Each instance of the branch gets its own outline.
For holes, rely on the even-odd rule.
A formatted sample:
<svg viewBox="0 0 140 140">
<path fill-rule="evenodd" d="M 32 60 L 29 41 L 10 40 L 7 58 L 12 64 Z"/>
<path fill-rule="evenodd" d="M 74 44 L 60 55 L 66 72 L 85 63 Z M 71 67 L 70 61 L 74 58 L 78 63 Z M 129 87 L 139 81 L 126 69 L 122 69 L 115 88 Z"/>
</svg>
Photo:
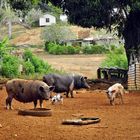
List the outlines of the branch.
<svg viewBox="0 0 140 140">
<path fill-rule="evenodd" d="M 31 29 L 31 25 L 30 27 L 28 24 L 21 22 L 16 22 L 16 23 L 21 25 L 28 29 Z"/>
<path fill-rule="evenodd" d="M 121 9 L 124 11 L 126 18 L 128 18 L 127 8 L 126 10 L 125 7 Z"/>
</svg>

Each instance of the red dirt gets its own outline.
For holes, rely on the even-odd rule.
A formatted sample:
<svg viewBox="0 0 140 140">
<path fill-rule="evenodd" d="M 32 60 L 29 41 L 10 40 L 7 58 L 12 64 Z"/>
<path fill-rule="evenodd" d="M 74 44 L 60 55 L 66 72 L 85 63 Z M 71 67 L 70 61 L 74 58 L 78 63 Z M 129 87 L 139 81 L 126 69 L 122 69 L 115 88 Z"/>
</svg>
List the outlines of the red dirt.
<svg viewBox="0 0 140 140">
<path fill-rule="evenodd" d="M 140 138 L 140 93 L 130 93 L 124 95 L 124 105 L 117 104 L 114 106 L 110 106 L 104 91 L 95 90 L 93 91 L 80 90 L 75 93 L 75 98 L 65 98 L 64 96 L 64 101 L 63 105 L 59 104 L 55 105 L 51 105 L 49 101 L 43 103 L 45 107 L 47 103 L 47 108 L 51 108 L 53 111 L 53 115 L 50 117 L 41 117 L 23 116 L 17 115 L 17 109 L 21 108 L 24 109 L 28 109 L 33 107 L 33 103 L 25 104 L 13 100 L 13 106 L 15 110 L 4 110 L 6 94 L 5 88 L 4 90 L 0 90 L 0 140 L 9 140 L 7 139 L 15 140 L 27 140 L 31 139 L 36 140 L 94 140 L 139 140 Z M 101 118 L 101 122 L 97 124 L 93 124 L 82 126 L 78 126 L 62 125 L 61 123 L 63 119 L 68 119 L 73 118 L 72 114 L 82 114 L 86 117 L 94 117 L 96 116 Z"/>
</svg>

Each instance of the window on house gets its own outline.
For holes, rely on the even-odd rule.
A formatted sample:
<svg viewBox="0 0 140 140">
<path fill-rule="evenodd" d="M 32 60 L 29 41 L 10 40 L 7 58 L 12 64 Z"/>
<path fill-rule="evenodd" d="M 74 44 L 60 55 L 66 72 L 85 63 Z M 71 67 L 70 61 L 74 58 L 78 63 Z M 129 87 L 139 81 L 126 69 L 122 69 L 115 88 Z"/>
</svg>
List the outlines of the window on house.
<svg viewBox="0 0 140 140">
<path fill-rule="evenodd" d="M 48 18 L 46 18 L 46 22 L 49 22 L 51 20 Z"/>
</svg>

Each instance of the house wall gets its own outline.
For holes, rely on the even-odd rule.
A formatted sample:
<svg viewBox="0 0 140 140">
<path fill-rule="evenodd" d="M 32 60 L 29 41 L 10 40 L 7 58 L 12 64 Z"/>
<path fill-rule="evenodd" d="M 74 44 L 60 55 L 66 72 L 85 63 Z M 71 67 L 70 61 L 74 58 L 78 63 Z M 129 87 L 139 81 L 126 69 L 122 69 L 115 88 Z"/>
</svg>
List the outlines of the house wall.
<svg viewBox="0 0 140 140">
<path fill-rule="evenodd" d="M 64 22 L 67 22 L 68 21 L 67 16 L 68 15 L 62 14 L 60 16 L 60 20 Z"/>
<path fill-rule="evenodd" d="M 56 18 L 54 16 L 47 14 L 45 15 L 39 19 L 39 26 L 45 26 L 49 25 L 57 23 L 56 22 Z"/>
</svg>

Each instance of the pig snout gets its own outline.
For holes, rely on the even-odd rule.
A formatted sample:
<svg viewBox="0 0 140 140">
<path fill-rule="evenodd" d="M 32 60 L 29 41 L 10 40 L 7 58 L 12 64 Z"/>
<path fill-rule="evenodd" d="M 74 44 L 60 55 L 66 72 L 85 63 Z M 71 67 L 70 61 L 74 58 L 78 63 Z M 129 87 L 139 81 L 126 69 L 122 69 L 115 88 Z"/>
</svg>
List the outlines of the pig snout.
<svg viewBox="0 0 140 140">
<path fill-rule="evenodd" d="M 90 87 L 86 82 L 84 85 L 84 88 L 90 89 Z"/>
<path fill-rule="evenodd" d="M 50 98 L 50 96 L 45 95 L 44 98 L 45 100 L 49 100 Z"/>
<path fill-rule="evenodd" d="M 87 85 L 87 88 L 90 89 L 90 87 L 91 86 Z"/>
</svg>

